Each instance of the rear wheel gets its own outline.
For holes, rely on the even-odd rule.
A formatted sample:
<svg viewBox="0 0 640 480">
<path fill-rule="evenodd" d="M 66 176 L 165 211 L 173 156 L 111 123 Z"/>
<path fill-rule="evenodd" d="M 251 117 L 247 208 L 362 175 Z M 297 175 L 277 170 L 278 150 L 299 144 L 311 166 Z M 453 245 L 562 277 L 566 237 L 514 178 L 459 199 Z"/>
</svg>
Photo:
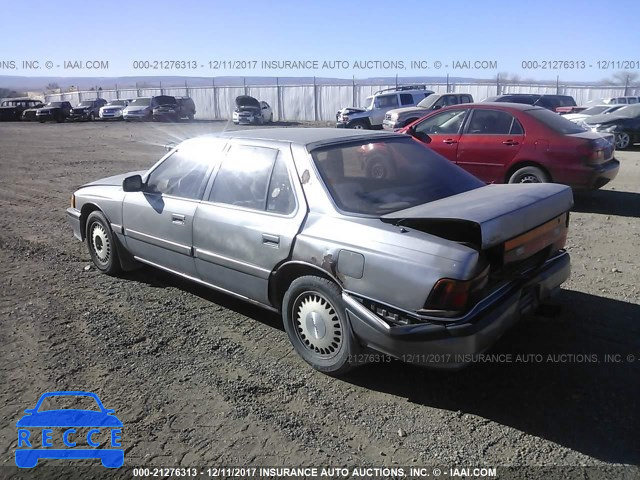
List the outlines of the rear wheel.
<svg viewBox="0 0 640 480">
<path fill-rule="evenodd" d="M 366 174 L 368 178 L 385 179 L 393 176 L 393 166 L 389 160 L 382 156 L 378 155 L 371 158 L 367 159 L 366 164 Z"/>
<path fill-rule="evenodd" d="M 93 112 L 91 112 L 89 116 L 89 121 L 95 121 L 95 113 Z"/>
<path fill-rule="evenodd" d="M 358 348 L 346 316 L 345 308 L 340 289 L 334 282 L 317 276 L 303 276 L 292 282 L 284 297 L 282 310 L 285 329 L 294 348 L 301 357 L 315 369 L 331 375 L 342 375 L 353 367 L 352 357 Z"/>
<path fill-rule="evenodd" d="M 90 255 L 95 266 L 104 273 L 111 275 L 115 275 L 120 273 L 121 269 L 113 235 L 109 223 L 103 213 L 99 211 L 94 211 L 89 215 L 86 225 L 86 240 Z"/>
<path fill-rule="evenodd" d="M 550 181 L 548 175 L 541 169 L 537 167 L 531 166 L 526 166 L 515 171 L 511 176 L 508 181 L 508 183 L 546 183 Z"/>
<path fill-rule="evenodd" d="M 631 140 L 629 134 L 625 133 L 626 132 L 622 132 L 620 133 L 616 133 L 615 136 L 615 145 L 616 149 L 618 149 L 622 150 L 627 148 L 630 146 Z"/>
</svg>

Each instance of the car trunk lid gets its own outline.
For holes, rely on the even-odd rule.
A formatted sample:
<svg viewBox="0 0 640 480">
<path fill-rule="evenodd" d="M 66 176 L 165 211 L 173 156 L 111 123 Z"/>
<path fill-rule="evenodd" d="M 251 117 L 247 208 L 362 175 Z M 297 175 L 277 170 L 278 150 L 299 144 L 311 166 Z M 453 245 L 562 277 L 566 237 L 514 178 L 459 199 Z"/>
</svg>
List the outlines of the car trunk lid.
<svg viewBox="0 0 640 480">
<path fill-rule="evenodd" d="M 472 245 L 479 249 L 485 250 L 500 245 L 566 213 L 573 206 L 573 197 L 570 187 L 556 184 L 514 184 L 512 185 L 490 185 L 424 204 L 387 214 L 382 217 L 383 221 L 412 228 L 447 239 Z"/>
</svg>

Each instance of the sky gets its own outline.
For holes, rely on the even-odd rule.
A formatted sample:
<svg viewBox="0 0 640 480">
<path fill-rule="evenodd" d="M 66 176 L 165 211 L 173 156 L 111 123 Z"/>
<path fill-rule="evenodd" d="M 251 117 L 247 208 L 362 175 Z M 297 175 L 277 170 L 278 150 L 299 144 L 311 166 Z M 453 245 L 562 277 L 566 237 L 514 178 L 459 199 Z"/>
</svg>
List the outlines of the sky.
<svg viewBox="0 0 640 480">
<path fill-rule="evenodd" d="M 502 72 L 524 79 L 575 81 L 600 81 L 622 70 L 640 73 L 640 1 L 619 0 L 614 3 L 568 0 L 522 2 L 490 0 L 449 2 L 424 0 L 417 2 L 368 1 L 212 0 L 108 1 L 66 0 L 62 2 L 0 0 L 0 75 L 101 77 L 157 75 L 215 76 L 315 76 L 343 78 L 410 76 L 456 76 L 493 79 Z M 266 62 L 302 61 L 298 66 Z"/>
</svg>

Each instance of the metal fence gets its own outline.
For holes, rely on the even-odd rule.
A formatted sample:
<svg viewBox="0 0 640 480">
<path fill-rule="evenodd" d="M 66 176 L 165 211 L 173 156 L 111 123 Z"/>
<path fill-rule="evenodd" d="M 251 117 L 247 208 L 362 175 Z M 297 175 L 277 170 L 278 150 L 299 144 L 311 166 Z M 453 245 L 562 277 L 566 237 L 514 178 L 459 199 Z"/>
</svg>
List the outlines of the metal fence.
<svg viewBox="0 0 640 480">
<path fill-rule="evenodd" d="M 159 95 L 186 96 L 192 97 L 196 106 L 196 118 L 206 120 L 225 120 L 231 117 L 234 107 L 234 99 L 240 95 L 250 95 L 271 105 L 275 121 L 335 121 L 335 113 L 343 107 L 362 105 L 366 97 L 382 89 L 392 87 L 396 85 L 358 84 L 354 82 L 347 84 L 274 85 L 266 86 L 233 86 L 175 87 L 165 88 L 159 87 L 129 88 L 73 92 L 45 95 L 46 101 L 68 100 L 74 105 L 83 100 L 99 97 L 109 100 Z M 498 84 L 494 81 L 483 83 L 438 83 L 426 84 L 427 88 L 438 93 L 452 92 L 469 93 L 478 101 L 500 93 L 571 94 L 579 105 L 591 100 L 626 95 L 640 95 L 640 87 L 592 86 L 580 86 L 549 84 Z"/>
</svg>

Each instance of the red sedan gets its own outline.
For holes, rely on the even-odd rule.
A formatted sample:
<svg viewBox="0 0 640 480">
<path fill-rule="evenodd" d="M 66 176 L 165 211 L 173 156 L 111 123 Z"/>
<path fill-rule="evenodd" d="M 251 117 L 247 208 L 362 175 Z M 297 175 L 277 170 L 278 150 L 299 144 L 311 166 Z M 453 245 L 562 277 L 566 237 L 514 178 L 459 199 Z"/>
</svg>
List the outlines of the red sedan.
<svg viewBox="0 0 640 480">
<path fill-rule="evenodd" d="M 437 110 L 398 131 L 408 134 L 487 183 L 525 183 L 552 182 L 566 184 L 577 189 L 598 189 L 617 176 L 620 164 L 614 157 L 613 136 L 594 133 L 544 108 L 512 103 L 476 103 L 452 106 Z"/>
</svg>

